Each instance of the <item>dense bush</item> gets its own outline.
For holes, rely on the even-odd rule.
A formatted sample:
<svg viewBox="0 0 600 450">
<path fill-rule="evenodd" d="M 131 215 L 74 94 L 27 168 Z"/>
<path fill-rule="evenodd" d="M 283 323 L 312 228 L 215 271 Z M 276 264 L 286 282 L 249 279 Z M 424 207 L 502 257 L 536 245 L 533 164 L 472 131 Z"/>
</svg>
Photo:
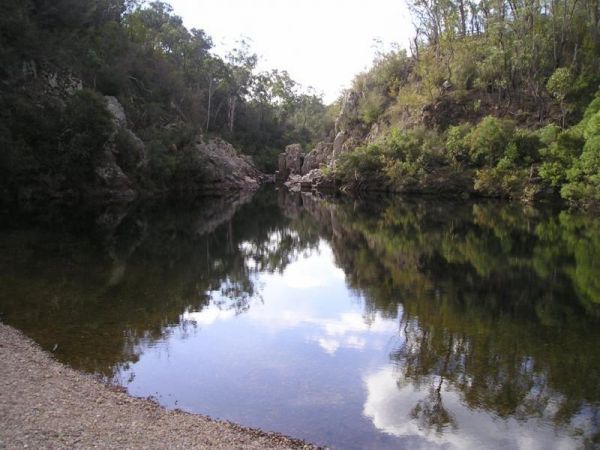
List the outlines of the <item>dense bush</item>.
<svg viewBox="0 0 600 450">
<path fill-rule="evenodd" d="M 69 176 L 73 182 L 82 182 L 89 176 L 93 167 L 93 157 L 99 153 L 104 147 L 114 131 L 114 125 L 110 114 L 105 107 L 105 99 L 97 93 L 87 90 L 81 90 L 69 98 L 63 116 L 63 121 L 59 144 L 60 158 L 63 162 L 63 169 Z"/>
<path fill-rule="evenodd" d="M 514 122 L 508 120 L 487 116 L 465 136 L 464 141 L 472 161 L 479 166 L 495 166 L 503 156 L 512 139 L 515 127 Z"/>
</svg>

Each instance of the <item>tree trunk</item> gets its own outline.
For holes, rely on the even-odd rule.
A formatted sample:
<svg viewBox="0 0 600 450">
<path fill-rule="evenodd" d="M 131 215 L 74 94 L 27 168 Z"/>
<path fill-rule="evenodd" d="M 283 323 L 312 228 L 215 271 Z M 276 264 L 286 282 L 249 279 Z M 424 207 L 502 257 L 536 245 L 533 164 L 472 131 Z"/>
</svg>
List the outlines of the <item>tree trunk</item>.
<svg viewBox="0 0 600 450">
<path fill-rule="evenodd" d="M 229 98 L 228 120 L 228 124 L 229 132 L 233 134 L 234 128 L 235 115 L 237 103 L 237 97 L 233 96 Z"/>
<path fill-rule="evenodd" d="M 209 83 L 208 96 L 207 121 L 206 122 L 206 131 L 208 132 L 209 128 L 211 115 L 212 97 L 212 90 L 213 80 L 211 76 Z"/>
</svg>

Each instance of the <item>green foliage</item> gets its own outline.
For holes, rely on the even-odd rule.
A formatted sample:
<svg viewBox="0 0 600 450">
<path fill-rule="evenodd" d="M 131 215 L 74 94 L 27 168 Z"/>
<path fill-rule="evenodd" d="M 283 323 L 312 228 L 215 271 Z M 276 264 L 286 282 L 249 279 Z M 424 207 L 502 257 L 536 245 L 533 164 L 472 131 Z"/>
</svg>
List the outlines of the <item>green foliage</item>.
<svg viewBox="0 0 600 450">
<path fill-rule="evenodd" d="M 541 150 L 541 154 L 543 158 L 543 162 L 540 168 L 540 174 L 551 186 L 560 187 L 566 180 L 566 173 L 581 153 L 584 142 L 582 134 L 576 129 L 572 129 L 561 133 L 557 136 L 555 141 L 551 142 L 549 146 Z"/>
<path fill-rule="evenodd" d="M 584 122 L 588 120 L 594 115 L 600 111 L 600 92 L 598 92 L 593 99 L 586 108 L 583 116 L 583 120 Z"/>
<path fill-rule="evenodd" d="M 586 141 L 580 158 L 575 161 L 572 167 L 567 170 L 567 181 L 561 189 L 561 195 L 568 200 L 576 203 L 593 206 L 600 204 L 600 133 L 594 135 L 590 135 Z"/>
<path fill-rule="evenodd" d="M 542 128 L 537 131 L 538 138 L 541 144 L 546 147 L 550 145 L 556 141 L 561 131 L 561 128 L 554 124 L 550 124 Z"/>
<path fill-rule="evenodd" d="M 344 182 L 350 183 L 371 178 L 376 178 L 380 174 L 383 167 L 382 150 L 380 146 L 376 144 L 371 144 L 364 146 L 360 146 L 349 152 L 343 153 L 340 157 L 336 167 L 336 175 L 341 178 Z"/>
<path fill-rule="evenodd" d="M 446 148 L 452 161 L 456 164 L 469 160 L 469 150 L 468 145 L 465 139 L 472 127 L 468 124 L 462 124 L 462 125 L 450 127 L 447 131 Z"/>
<path fill-rule="evenodd" d="M 370 125 L 378 120 L 384 109 L 385 100 L 384 96 L 376 92 L 370 92 L 360 99 L 359 104 L 359 112 L 361 120 L 366 124 Z"/>
<path fill-rule="evenodd" d="M 562 67 L 555 70 L 548 80 L 546 87 L 549 93 L 557 99 L 561 103 L 565 101 L 573 86 L 573 78 L 571 72 L 568 68 Z"/>
<path fill-rule="evenodd" d="M 528 169 L 516 168 L 508 159 L 502 158 L 496 167 L 479 169 L 476 174 L 474 186 L 477 191 L 491 197 L 505 197 L 519 199 L 523 195 L 528 176 Z"/>
<path fill-rule="evenodd" d="M 104 98 L 91 90 L 82 90 L 69 97 L 65 105 L 49 99 L 38 105 L 34 105 L 22 97 L 16 96 L 8 98 L 12 111 L 6 118 L 6 125 L 0 131 L 3 140 L 8 143 L 0 161 L 0 172 L 5 174 L 4 180 L 9 186 L 14 183 L 24 184 L 32 180 L 55 179 L 66 188 L 77 188 L 88 182 L 93 166 L 93 158 L 104 148 L 114 131 L 114 125 L 110 113 L 106 110 Z"/>
<path fill-rule="evenodd" d="M 584 122 L 586 124 L 583 128 L 583 135 L 586 140 L 592 139 L 594 137 L 600 135 L 600 111 L 587 118 Z"/>
<path fill-rule="evenodd" d="M 91 158 L 104 147 L 114 130 L 112 118 L 105 106 L 105 99 L 93 91 L 83 90 L 78 92 L 69 98 L 63 116 L 63 131 L 61 135 L 61 150 L 74 164 L 91 169 Z"/>
<path fill-rule="evenodd" d="M 336 175 L 344 181 L 350 183 L 380 180 L 387 186 L 394 188 L 401 188 L 414 182 L 430 168 L 444 164 L 445 160 L 443 153 L 443 140 L 436 132 L 422 128 L 418 128 L 410 130 L 401 130 L 395 127 L 384 137 L 375 143 L 357 147 L 352 151 L 341 155 L 336 170 Z"/>
<path fill-rule="evenodd" d="M 553 186 L 559 189 L 563 197 L 573 203 L 583 206 L 596 207 L 600 202 L 600 196 L 597 191 L 600 186 L 600 105 L 597 95 L 587 109 L 581 122 L 556 136 L 554 140 L 548 139 L 546 148 L 541 151 L 544 161 L 540 169 L 540 175 Z"/>
<path fill-rule="evenodd" d="M 504 154 L 512 138 L 515 127 L 514 122 L 504 119 L 500 119 L 490 116 L 486 116 L 464 139 L 472 161 L 479 165 L 495 166 Z"/>
</svg>

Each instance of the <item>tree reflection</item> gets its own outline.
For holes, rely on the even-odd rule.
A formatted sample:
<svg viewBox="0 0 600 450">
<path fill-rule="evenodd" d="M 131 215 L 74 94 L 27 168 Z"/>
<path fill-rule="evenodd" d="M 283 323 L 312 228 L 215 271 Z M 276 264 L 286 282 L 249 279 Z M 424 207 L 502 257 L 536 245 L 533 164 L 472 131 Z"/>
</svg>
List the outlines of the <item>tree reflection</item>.
<svg viewBox="0 0 600 450">
<path fill-rule="evenodd" d="M 421 200 L 417 201 L 383 200 L 384 207 L 379 209 L 373 205 L 381 201 L 353 204 L 320 202 L 320 207 L 329 210 L 330 227 L 337 227 L 330 240 L 338 264 L 345 270 L 350 286 L 364 295 L 366 314 L 381 313 L 393 318 L 401 304 L 403 312 L 399 322 L 404 343 L 389 355 L 396 367 L 399 388 L 408 384 L 428 394 L 412 408 L 411 416 L 422 427 L 438 432 L 456 426 L 452 412 L 444 406 L 444 384 L 461 393 L 462 401 L 470 408 L 483 408 L 501 417 L 550 419 L 558 426 L 567 426 L 577 433 L 571 422 L 575 416 L 600 401 L 600 356 L 596 350 L 600 337 L 598 318 L 600 259 L 600 219 L 563 212 L 559 215 L 518 206 L 492 203 L 454 203 Z M 320 212 L 320 219 L 328 215 Z"/>
<path fill-rule="evenodd" d="M 485 410 L 501 418 L 543 418 L 576 434 L 583 431 L 573 425 L 573 418 L 584 413 L 597 425 L 600 399 L 600 281 L 600 218 L 565 212 L 541 211 L 510 204 L 424 200 L 406 201 L 384 197 L 357 201 L 324 199 L 281 191 L 261 193 L 249 205 L 244 198 L 215 200 L 164 213 L 164 206 L 139 206 L 92 216 L 94 235 L 77 230 L 47 231 L 10 227 L 0 238 L 0 306 L 5 317 L 50 349 L 59 342 L 59 357 L 75 366 L 110 376 L 116 365 L 136 360 L 139 343 L 163 338 L 165 327 L 179 324 L 185 311 L 200 311 L 209 304 L 241 315 L 260 299 L 259 273 L 283 273 L 288 265 L 305 254 L 318 250 L 320 240 L 326 240 L 332 248 L 336 264 L 344 270 L 349 287 L 364 298 L 364 318 L 368 322 L 379 316 L 399 319 L 400 345 L 391 352 L 399 389 L 409 384 L 427 395 L 411 406 L 411 418 L 423 428 L 439 433 L 459 426 L 444 393 L 453 390 L 468 408 Z M 589 444 L 598 441 L 600 434 L 593 435 Z"/>
<path fill-rule="evenodd" d="M 274 193 L 260 193 L 249 206 L 247 198 L 234 197 L 206 200 L 183 208 L 158 204 L 121 207 L 115 205 L 99 214 L 95 212 L 69 219 L 68 215 L 54 217 L 37 228 L 16 223 L 6 227 L 0 239 L 0 310 L 3 320 L 20 328 L 48 350 L 58 344 L 58 358 L 78 368 L 110 377 L 118 364 L 136 360 L 140 343 L 163 339 L 166 327 L 180 324 L 184 311 L 200 311 L 211 303 L 218 308 L 234 310 L 238 314 L 247 311 L 253 301 L 261 301 L 256 284 L 256 274 L 263 271 L 281 271 L 301 253 L 316 246 L 318 234 L 305 231 L 301 226 L 294 229 L 290 220 L 277 208 Z"/>
</svg>

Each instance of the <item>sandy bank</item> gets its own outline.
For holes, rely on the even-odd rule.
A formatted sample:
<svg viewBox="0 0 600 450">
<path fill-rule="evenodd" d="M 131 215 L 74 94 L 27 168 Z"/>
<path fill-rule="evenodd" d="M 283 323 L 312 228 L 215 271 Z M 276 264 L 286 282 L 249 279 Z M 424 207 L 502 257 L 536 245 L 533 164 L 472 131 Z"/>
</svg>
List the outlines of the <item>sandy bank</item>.
<svg viewBox="0 0 600 450">
<path fill-rule="evenodd" d="M 57 362 L 28 338 L 13 328 L 0 323 L 0 449 L 26 448 L 69 449 L 77 448 L 160 449 L 166 448 L 265 449 L 312 449 L 316 447 L 277 434 L 264 432 L 179 411 L 169 411 L 148 400 L 133 398 Z"/>
</svg>

